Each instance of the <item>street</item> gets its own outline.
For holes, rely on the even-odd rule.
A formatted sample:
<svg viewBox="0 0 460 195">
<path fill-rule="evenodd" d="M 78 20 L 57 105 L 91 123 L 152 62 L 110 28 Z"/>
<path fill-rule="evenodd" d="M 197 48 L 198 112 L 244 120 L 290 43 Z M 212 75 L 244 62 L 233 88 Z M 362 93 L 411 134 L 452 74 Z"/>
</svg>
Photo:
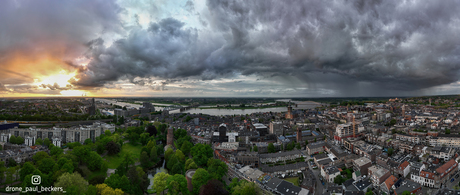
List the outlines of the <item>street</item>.
<svg viewBox="0 0 460 195">
<path fill-rule="evenodd" d="M 307 156 L 306 161 L 308 165 L 310 170 L 312 170 L 316 180 L 316 182 L 315 195 L 322 195 L 324 192 L 324 187 L 321 182 L 318 176 L 320 173 L 319 168 L 317 169 L 312 169 L 311 165 L 309 161 L 311 159 L 313 159 L 309 156 Z"/>
</svg>

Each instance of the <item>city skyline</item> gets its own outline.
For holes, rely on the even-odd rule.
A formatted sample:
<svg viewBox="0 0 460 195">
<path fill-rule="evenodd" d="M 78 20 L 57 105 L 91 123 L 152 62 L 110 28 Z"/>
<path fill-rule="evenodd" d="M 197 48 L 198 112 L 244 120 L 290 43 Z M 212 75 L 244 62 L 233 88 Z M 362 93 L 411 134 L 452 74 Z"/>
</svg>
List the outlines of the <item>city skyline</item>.
<svg viewBox="0 0 460 195">
<path fill-rule="evenodd" d="M 66 1 L 19 1 L 7 0 L 0 3 L 0 97 L 74 96 L 111 97 L 131 96 L 136 97 L 396 97 L 458 94 L 460 83 L 458 79 L 460 68 L 460 1 L 344 1 L 291 1 L 287 3 L 276 1 L 194 1 L 190 0 L 174 1 L 104 1 L 100 0 Z"/>
</svg>

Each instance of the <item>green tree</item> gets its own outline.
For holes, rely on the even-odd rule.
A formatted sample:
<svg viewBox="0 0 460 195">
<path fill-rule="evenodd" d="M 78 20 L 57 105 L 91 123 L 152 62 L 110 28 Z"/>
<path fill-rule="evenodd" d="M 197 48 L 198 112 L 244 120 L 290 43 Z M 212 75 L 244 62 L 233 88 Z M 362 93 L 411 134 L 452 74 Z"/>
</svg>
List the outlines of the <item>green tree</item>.
<svg viewBox="0 0 460 195">
<path fill-rule="evenodd" d="M 207 162 L 209 158 L 213 158 L 213 151 L 210 145 L 197 143 L 191 150 L 191 153 L 193 157 L 194 162 L 199 166 L 206 166 Z"/>
<path fill-rule="evenodd" d="M 105 145 L 107 152 L 108 150 L 108 155 L 114 155 L 119 153 L 121 149 L 120 146 L 121 145 L 119 145 L 115 142 L 113 141 L 111 141 L 107 143 L 106 146 Z"/>
<path fill-rule="evenodd" d="M 48 146 L 52 143 L 51 142 L 49 138 L 45 138 L 43 142 L 46 147 L 50 147 Z"/>
<path fill-rule="evenodd" d="M 148 168 L 154 165 L 152 165 L 152 160 L 151 162 L 148 155 L 145 151 L 141 153 L 140 160 L 141 166 L 145 168 Z"/>
<path fill-rule="evenodd" d="M 309 143 L 308 140 L 306 140 L 305 143 L 306 147 Z"/>
<path fill-rule="evenodd" d="M 317 138 L 314 138 L 314 142 L 317 142 Z"/>
<path fill-rule="evenodd" d="M 184 195 L 189 193 L 188 189 L 187 188 L 187 181 L 184 175 L 178 174 L 173 175 L 175 176 L 171 176 L 167 178 L 167 180 L 168 192 L 172 194 L 180 194 L 180 193 L 184 194 Z"/>
<path fill-rule="evenodd" d="M 82 194 L 82 195 L 87 191 L 88 187 L 88 183 L 78 172 L 70 173 L 66 172 L 59 177 L 54 185 L 56 187 L 63 187 L 64 191 L 67 191 L 66 195 L 67 193 L 68 195 L 70 190 L 76 192 L 75 194 Z M 61 192 L 54 192 L 51 194 L 64 194 Z M 75 193 L 71 193 L 69 194 L 74 194 Z M 77 189 L 76 190 L 76 191 L 73 190 Z M 71 190 L 68 189 L 70 188 Z"/>
<path fill-rule="evenodd" d="M 340 175 L 336 176 L 334 179 L 334 183 L 338 184 L 339 185 L 340 185 L 346 180 Z"/>
<path fill-rule="evenodd" d="M 269 153 L 275 153 L 276 151 L 273 143 L 269 143 L 267 149 Z"/>
<path fill-rule="evenodd" d="M 301 148 L 301 147 L 300 143 L 298 143 L 297 142 L 296 147 L 299 151 Z"/>
<path fill-rule="evenodd" d="M 176 150 L 175 154 L 179 161 L 183 163 L 185 161 L 185 157 L 184 153 L 180 150 Z"/>
<path fill-rule="evenodd" d="M 391 156 L 392 156 L 393 152 L 394 154 L 394 149 L 393 148 L 389 148 L 388 151 L 388 155 Z"/>
<path fill-rule="evenodd" d="M 232 195 L 262 195 L 262 191 L 256 184 L 252 182 L 248 182 L 244 180 L 241 183 L 233 189 L 233 191 Z"/>
<path fill-rule="evenodd" d="M 5 175 L 4 174 L 6 170 L 5 163 L 4 161 L 0 161 L 0 183 L 2 183 Z"/>
<path fill-rule="evenodd" d="M 35 162 L 37 163 L 43 159 L 46 158 L 50 158 L 50 156 L 48 155 L 49 154 L 43 151 L 40 151 L 38 152 L 32 157 Z"/>
<path fill-rule="evenodd" d="M 198 168 L 195 173 L 192 177 L 192 181 L 193 191 L 194 194 L 198 194 L 201 187 L 201 186 L 206 184 L 209 179 L 210 178 L 208 173 L 205 169 L 201 168 Z"/>
<path fill-rule="evenodd" d="M 12 135 L 11 135 L 9 139 L 9 142 L 13 144 L 16 144 L 16 136 Z"/>
<path fill-rule="evenodd" d="M 93 141 L 89 138 L 84 141 L 84 145 L 88 145 L 93 143 Z"/>
<path fill-rule="evenodd" d="M 40 138 L 39 138 L 35 141 L 35 145 L 43 145 L 43 140 Z"/>
<path fill-rule="evenodd" d="M 143 133 L 139 135 L 141 136 L 140 137 L 139 141 L 140 141 L 142 145 L 146 145 L 148 142 L 150 137 L 149 133 Z"/>
<path fill-rule="evenodd" d="M 450 134 L 450 129 L 446 129 L 445 132 L 445 134 Z"/>
<path fill-rule="evenodd" d="M 12 158 L 10 157 L 8 160 L 8 167 L 13 167 L 17 166 L 17 162 Z"/>
<path fill-rule="evenodd" d="M 51 157 L 52 156 L 60 156 L 58 155 L 63 154 L 63 149 L 57 146 L 52 146 L 50 150 Z"/>
<path fill-rule="evenodd" d="M 168 148 L 165 152 L 165 159 L 168 160 L 171 158 L 174 153 L 173 149 L 172 148 Z"/>
<path fill-rule="evenodd" d="M 164 194 L 164 190 L 166 189 L 167 185 L 167 180 L 170 175 L 166 173 L 162 172 L 155 174 L 153 183 L 154 185 L 155 190 L 159 193 L 162 192 L 160 193 Z"/>
<path fill-rule="evenodd" d="M 14 174 L 16 170 L 15 171 L 15 167 L 10 167 L 6 169 L 6 183 L 8 183 L 8 184 L 13 182 L 13 174 Z"/>
<path fill-rule="evenodd" d="M 55 161 L 53 159 L 49 158 L 45 158 L 38 162 L 38 169 L 43 173 L 47 174 L 53 171 L 53 168 L 55 164 Z"/>
<path fill-rule="evenodd" d="M 253 149 L 254 152 L 258 152 L 258 147 L 256 146 L 254 146 Z"/>
<path fill-rule="evenodd" d="M 209 176 L 210 176 L 210 179 L 214 179 L 221 180 L 222 177 L 226 175 L 228 170 L 228 166 L 225 163 L 218 159 L 212 158 L 210 158 L 207 163 Z"/>
<path fill-rule="evenodd" d="M 193 146 L 193 144 L 188 141 L 184 141 L 180 149 L 181 149 L 182 152 L 186 155 L 188 155 L 190 153 L 191 149 Z"/>
<path fill-rule="evenodd" d="M 26 162 L 21 169 L 19 175 L 20 173 L 20 179 L 23 181 L 26 175 L 32 174 L 35 170 L 35 168 L 32 163 L 28 162 Z"/>
<path fill-rule="evenodd" d="M 400 195 L 410 195 L 413 194 L 409 191 L 405 191 Z"/>
</svg>

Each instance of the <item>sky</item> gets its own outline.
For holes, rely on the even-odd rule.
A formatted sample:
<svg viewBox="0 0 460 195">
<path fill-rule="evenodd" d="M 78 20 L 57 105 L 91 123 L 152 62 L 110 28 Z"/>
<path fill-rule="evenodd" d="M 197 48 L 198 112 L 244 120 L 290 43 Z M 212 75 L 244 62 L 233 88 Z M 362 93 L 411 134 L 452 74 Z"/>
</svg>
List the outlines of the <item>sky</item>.
<svg viewBox="0 0 460 195">
<path fill-rule="evenodd" d="M 176 1 L 158 0 L 128 0 L 118 1 L 96 0 L 20 0 L 1 0 L 0 5 L 0 97 L 59 96 L 98 96 L 201 97 L 339 97 L 410 96 L 460 94 L 460 0 L 377 0 L 373 1 L 359 0 L 292 0 L 288 1 L 270 0 L 180 0 Z"/>
</svg>

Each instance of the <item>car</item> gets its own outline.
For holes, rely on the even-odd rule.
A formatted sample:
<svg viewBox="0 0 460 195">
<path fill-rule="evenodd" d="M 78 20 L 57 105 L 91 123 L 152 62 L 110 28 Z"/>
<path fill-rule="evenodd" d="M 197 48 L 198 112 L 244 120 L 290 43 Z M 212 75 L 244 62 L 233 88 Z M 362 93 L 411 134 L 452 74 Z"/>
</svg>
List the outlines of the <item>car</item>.
<svg viewBox="0 0 460 195">
<path fill-rule="evenodd" d="M 456 178 L 460 177 L 459 176 L 458 173 L 455 177 Z"/>
<path fill-rule="evenodd" d="M 451 181 L 452 182 L 456 179 L 452 178 Z"/>
</svg>

